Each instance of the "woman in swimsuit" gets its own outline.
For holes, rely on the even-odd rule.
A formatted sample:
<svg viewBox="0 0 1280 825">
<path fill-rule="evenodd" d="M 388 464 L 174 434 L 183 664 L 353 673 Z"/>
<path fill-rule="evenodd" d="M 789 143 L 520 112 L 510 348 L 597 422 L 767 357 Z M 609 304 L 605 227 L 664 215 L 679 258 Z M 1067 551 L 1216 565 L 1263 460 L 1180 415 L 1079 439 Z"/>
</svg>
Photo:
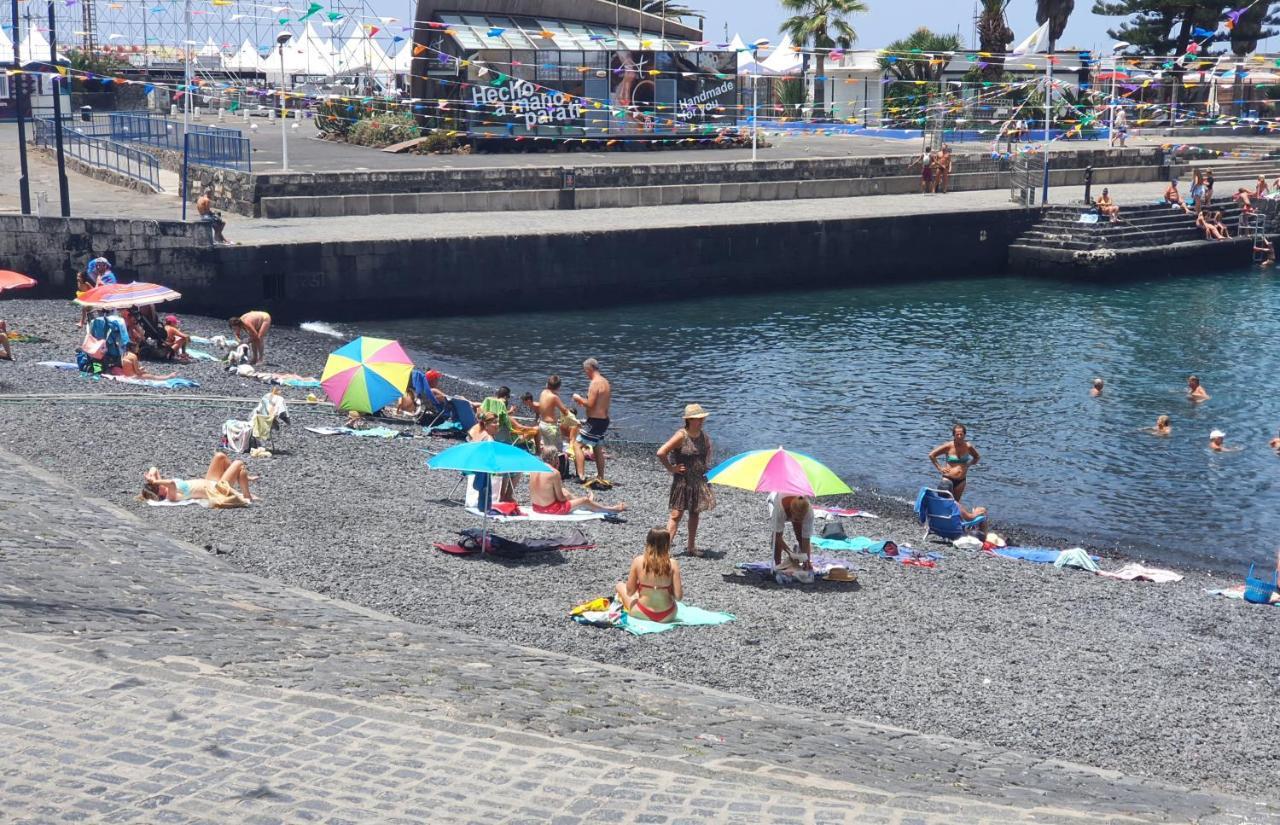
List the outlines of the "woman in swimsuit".
<svg viewBox="0 0 1280 825">
<path fill-rule="evenodd" d="M 953 440 L 939 446 L 929 453 L 929 460 L 944 478 L 952 483 L 952 493 L 955 500 L 960 501 L 967 483 L 967 473 L 969 468 L 980 461 L 980 453 L 966 440 L 967 434 L 965 426 L 957 423 L 953 428 Z M 940 464 L 939 459 L 945 457 L 945 464 Z"/>
<path fill-rule="evenodd" d="M 679 563 L 670 557 L 671 535 L 664 529 L 653 528 L 648 531 L 644 553 L 633 559 L 626 582 L 617 582 L 615 590 L 617 597 L 630 616 L 663 623 L 675 621 L 678 601 L 684 597 Z"/>
<path fill-rule="evenodd" d="M 139 499 L 146 501 L 163 501 L 178 502 L 190 499 L 208 500 L 216 507 L 245 506 L 255 500 L 250 491 L 249 482 L 258 478 L 250 475 L 244 462 L 240 460 L 232 461 L 223 453 L 215 452 L 204 478 L 186 480 L 182 479 L 165 479 L 158 468 L 152 466 L 144 475 L 144 487 Z"/>
</svg>

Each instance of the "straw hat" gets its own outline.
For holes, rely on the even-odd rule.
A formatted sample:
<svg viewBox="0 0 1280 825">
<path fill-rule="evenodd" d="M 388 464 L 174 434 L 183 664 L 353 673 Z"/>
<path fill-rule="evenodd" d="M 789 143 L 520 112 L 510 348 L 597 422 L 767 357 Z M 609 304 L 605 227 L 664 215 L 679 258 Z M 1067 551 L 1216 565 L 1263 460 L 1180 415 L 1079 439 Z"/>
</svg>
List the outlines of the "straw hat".
<svg viewBox="0 0 1280 825">
<path fill-rule="evenodd" d="M 827 581 L 842 582 L 848 582 L 850 583 L 858 581 L 856 575 L 844 567 L 833 567 L 827 573 L 825 577 Z"/>
<path fill-rule="evenodd" d="M 690 419 L 706 419 L 710 414 L 699 404 L 694 403 L 686 406 L 682 417 L 687 420 Z"/>
</svg>

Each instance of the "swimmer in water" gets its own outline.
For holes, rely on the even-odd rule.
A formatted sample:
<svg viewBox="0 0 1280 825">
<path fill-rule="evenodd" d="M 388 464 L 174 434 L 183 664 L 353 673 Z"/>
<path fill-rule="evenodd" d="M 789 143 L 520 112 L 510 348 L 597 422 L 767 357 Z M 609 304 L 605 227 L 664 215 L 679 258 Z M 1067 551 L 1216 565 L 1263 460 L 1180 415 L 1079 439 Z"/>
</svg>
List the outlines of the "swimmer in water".
<svg viewBox="0 0 1280 825">
<path fill-rule="evenodd" d="M 1187 395 L 1190 401 L 1194 403 L 1198 403 L 1209 400 L 1210 396 L 1200 382 L 1197 376 L 1193 375 L 1188 377 L 1187 382 Z"/>
<path fill-rule="evenodd" d="M 1157 419 L 1154 427 L 1148 428 L 1145 431 L 1157 436 L 1170 436 L 1172 433 L 1171 421 L 1169 415 L 1160 415 Z"/>
<path fill-rule="evenodd" d="M 1104 381 L 1101 377 L 1093 379 L 1092 387 L 1090 393 L 1091 397 L 1100 397 L 1103 393 L 1104 385 Z"/>
<path fill-rule="evenodd" d="M 1221 453 L 1232 452 L 1238 452 L 1243 449 L 1239 447 L 1226 447 L 1224 444 L 1225 434 L 1219 430 L 1215 430 L 1210 433 L 1209 448 L 1212 451 Z"/>
<path fill-rule="evenodd" d="M 1280 432 L 1278 432 L 1276 437 L 1270 440 L 1269 445 L 1270 448 L 1280 453 Z"/>
</svg>

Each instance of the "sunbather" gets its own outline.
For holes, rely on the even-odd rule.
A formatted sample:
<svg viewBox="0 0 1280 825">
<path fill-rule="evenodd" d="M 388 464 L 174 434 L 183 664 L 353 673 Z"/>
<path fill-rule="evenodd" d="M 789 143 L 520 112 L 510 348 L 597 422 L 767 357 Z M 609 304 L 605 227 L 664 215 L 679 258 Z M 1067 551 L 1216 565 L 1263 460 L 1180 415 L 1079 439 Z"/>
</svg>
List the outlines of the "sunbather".
<svg viewBox="0 0 1280 825">
<path fill-rule="evenodd" d="M 142 366 L 136 353 L 127 350 L 121 357 L 120 369 L 124 376 L 145 380 L 167 380 L 177 377 L 176 373 L 161 375 L 148 373 Z"/>
<path fill-rule="evenodd" d="M 1174 178 L 1169 184 L 1164 193 L 1164 201 L 1173 208 L 1182 208 L 1186 214 L 1190 214 L 1190 208 L 1183 200 L 1177 188 L 1178 181 Z"/>
<path fill-rule="evenodd" d="M 499 428 L 498 416 L 490 412 L 481 412 L 477 417 L 477 422 L 468 433 L 468 442 L 494 441 Z"/>
<path fill-rule="evenodd" d="M 1111 223 L 1118 222 L 1119 207 L 1109 193 L 1109 189 L 1104 188 L 1101 196 L 1095 200 L 1095 204 L 1099 213 L 1103 217 L 1108 218 Z"/>
<path fill-rule="evenodd" d="M 547 380 L 545 388 L 541 392 L 536 407 L 540 443 L 543 447 L 549 445 L 555 447 L 558 452 L 563 450 L 563 436 L 561 425 L 562 418 L 569 414 L 569 410 L 559 395 L 562 380 L 556 375 L 550 375 Z"/>
<path fill-rule="evenodd" d="M 1226 238 L 1209 216 L 1210 213 L 1203 211 L 1197 213 L 1196 224 L 1197 228 L 1201 229 L 1204 234 L 1205 240 L 1225 240 Z"/>
<path fill-rule="evenodd" d="M 250 482 L 258 478 L 249 474 L 243 460 L 231 461 L 224 453 L 216 452 L 203 478 L 185 480 L 163 478 L 159 468 L 151 467 L 144 475 L 144 486 L 140 500 L 180 502 L 189 499 L 208 500 L 215 507 L 227 507 L 244 506 L 255 500 L 250 491 Z"/>
<path fill-rule="evenodd" d="M 604 505 L 595 501 L 591 494 L 585 497 L 572 498 L 565 492 L 559 472 L 554 469 L 547 472 L 529 474 L 529 480 L 532 509 L 537 513 L 549 515 L 567 515 L 578 509 L 590 512 L 620 513 L 626 510 L 626 506 L 623 502 L 616 505 Z M 544 446 L 540 454 L 541 459 L 551 467 L 555 466 L 559 453 L 554 447 Z"/>
<path fill-rule="evenodd" d="M 684 597 L 679 563 L 670 556 L 670 535 L 666 530 L 654 528 L 648 531 L 644 553 L 633 559 L 626 581 L 618 582 L 615 589 L 617 597 L 630 616 L 657 622 L 670 622 L 675 620 L 678 601 Z"/>
</svg>

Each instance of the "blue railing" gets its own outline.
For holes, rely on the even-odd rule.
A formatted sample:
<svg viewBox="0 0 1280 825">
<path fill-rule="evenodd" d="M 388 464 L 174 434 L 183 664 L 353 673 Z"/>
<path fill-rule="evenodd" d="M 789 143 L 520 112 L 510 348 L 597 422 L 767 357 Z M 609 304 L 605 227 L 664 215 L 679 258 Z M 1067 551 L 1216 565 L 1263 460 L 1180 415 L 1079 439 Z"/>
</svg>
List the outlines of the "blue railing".
<svg viewBox="0 0 1280 825">
<path fill-rule="evenodd" d="M 159 160 L 151 154 L 141 150 L 79 128 L 64 118 L 63 129 L 63 148 L 68 156 L 94 167 L 113 171 L 161 190 Z M 36 145 L 53 148 L 56 142 L 55 125 L 52 119 L 34 118 Z"/>
<path fill-rule="evenodd" d="M 215 166 L 251 172 L 251 151 L 249 141 L 237 130 L 188 122 L 187 133 L 190 137 L 189 146 L 189 160 L 192 164 Z M 183 127 L 181 122 L 144 113 L 126 112 L 109 113 L 109 132 L 112 140 L 127 143 L 138 143 L 179 152 L 183 151 Z"/>
</svg>

